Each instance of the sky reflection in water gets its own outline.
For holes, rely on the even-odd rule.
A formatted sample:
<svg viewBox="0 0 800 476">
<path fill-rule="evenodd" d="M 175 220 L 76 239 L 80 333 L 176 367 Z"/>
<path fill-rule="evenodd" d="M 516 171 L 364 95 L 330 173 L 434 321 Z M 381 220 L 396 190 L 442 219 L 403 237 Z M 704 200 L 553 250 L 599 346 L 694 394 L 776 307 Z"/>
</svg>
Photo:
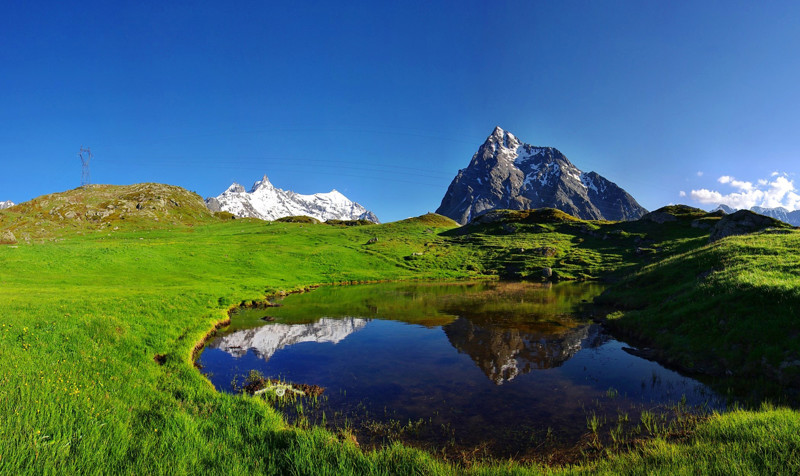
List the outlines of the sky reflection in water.
<svg viewBox="0 0 800 476">
<path fill-rule="evenodd" d="M 348 421 L 356 430 L 367 421 L 399 422 L 425 420 L 427 426 L 445 430 L 451 443 L 466 447 L 488 444 L 498 456 L 522 455 L 530 441 L 551 429 L 563 442 L 577 441 L 587 430 L 587 417 L 591 413 L 615 422 L 621 412 L 636 417 L 643 409 L 678 403 L 683 397 L 689 405 L 721 406 L 715 394 L 699 382 L 623 351 L 623 344 L 607 336 L 601 327 L 575 318 L 578 308 L 602 290 L 595 284 L 540 285 L 515 283 L 393 284 L 322 288 L 309 293 L 290 296 L 277 308 L 249 309 L 236 316 L 231 331 L 211 342 L 198 360 L 214 385 L 222 391 L 233 391 L 231 383 L 255 369 L 267 376 L 326 387 L 326 399 L 316 416 L 324 410 L 329 423 Z M 275 322 L 251 328 L 265 315 L 275 317 Z M 444 440 L 441 430 L 428 438 Z"/>
</svg>

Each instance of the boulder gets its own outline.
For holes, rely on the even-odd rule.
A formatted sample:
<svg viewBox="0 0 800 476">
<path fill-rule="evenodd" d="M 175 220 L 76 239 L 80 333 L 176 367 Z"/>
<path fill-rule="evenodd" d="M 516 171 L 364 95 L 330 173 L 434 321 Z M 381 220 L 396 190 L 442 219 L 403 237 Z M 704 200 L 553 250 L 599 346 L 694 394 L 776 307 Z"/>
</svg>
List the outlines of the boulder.
<svg viewBox="0 0 800 476">
<path fill-rule="evenodd" d="M 729 236 L 740 235 L 751 233 L 771 227 L 788 227 L 790 226 L 778 220 L 743 209 L 731 214 L 722 217 L 718 222 L 711 230 L 709 241 L 710 243 Z"/>
<path fill-rule="evenodd" d="M 539 247 L 541 248 L 536 248 L 532 250 L 531 251 L 543 257 L 552 257 L 556 255 L 557 251 L 555 248 L 547 247 Z"/>
<path fill-rule="evenodd" d="M 646 214 L 642 216 L 641 220 L 645 220 L 653 222 L 659 224 L 664 224 L 662 223 L 677 221 L 677 218 L 673 215 L 669 213 L 662 211 L 658 210 Z"/>
<path fill-rule="evenodd" d="M 17 240 L 15 236 L 11 231 L 7 230 L 6 231 L 0 232 L 0 244 L 16 244 Z"/>
<path fill-rule="evenodd" d="M 704 229 L 710 229 L 712 225 L 710 221 L 708 220 L 700 219 L 696 219 L 691 222 L 691 227 L 694 228 L 706 230 Z"/>
<path fill-rule="evenodd" d="M 542 269 L 542 276 L 545 278 L 550 278 L 553 276 L 553 272 L 551 268 L 547 267 Z"/>
</svg>

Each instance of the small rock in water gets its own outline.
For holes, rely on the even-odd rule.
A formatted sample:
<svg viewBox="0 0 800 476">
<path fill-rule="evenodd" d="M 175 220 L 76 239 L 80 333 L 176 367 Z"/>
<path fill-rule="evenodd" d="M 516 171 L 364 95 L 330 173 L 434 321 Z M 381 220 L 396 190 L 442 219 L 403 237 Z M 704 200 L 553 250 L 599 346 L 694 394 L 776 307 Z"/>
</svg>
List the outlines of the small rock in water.
<svg viewBox="0 0 800 476">
<path fill-rule="evenodd" d="M 553 272 L 551 268 L 547 267 L 542 269 L 542 276 L 546 278 L 551 278 L 553 274 Z"/>
</svg>

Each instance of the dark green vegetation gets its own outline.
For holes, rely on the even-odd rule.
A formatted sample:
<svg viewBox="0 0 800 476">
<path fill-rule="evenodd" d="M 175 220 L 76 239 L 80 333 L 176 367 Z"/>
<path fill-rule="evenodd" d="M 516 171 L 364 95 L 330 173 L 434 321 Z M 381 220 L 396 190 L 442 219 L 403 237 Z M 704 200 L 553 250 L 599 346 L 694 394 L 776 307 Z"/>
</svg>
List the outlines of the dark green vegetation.
<svg viewBox="0 0 800 476">
<path fill-rule="evenodd" d="M 501 275 L 537 278 L 549 267 L 557 279 L 622 277 L 604 300 L 625 306 L 612 317 L 627 333 L 650 341 L 688 367 L 738 373 L 776 371 L 775 379 L 796 382 L 800 270 L 797 260 L 800 233 L 792 229 L 725 238 L 708 246 L 709 226 L 720 217 L 682 207 L 665 211 L 676 220 L 612 223 L 580 221 L 548 211 L 499 213 L 485 222 L 458 229 L 451 220 L 433 214 L 385 225 L 355 226 L 230 220 L 208 213 L 199 197 L 176 187 L 146 184 L 127 187 L 95 186 L 44 197 L 0 212 L 0 249 L 0 474 L 109 473 L 450 474 L 457 469 L 422 452 L 397 445 L 375 452 L 362 452 L 347 435 L 288 427 L 266 403 L 256 397 L 219 395 L 191 364 L 194 346 L 226 318 L 230 305 L 316 284 Z M 592 473 L 797 473 L 800 468 L 800 416 L 793 410 L 766 408 L 715 416 L 679 438 L 661 436 L 609 458 L 566 469 L 535 468 L 500 462 L 468 469 L 476 474 L 559 472 Z"/>
</svg>

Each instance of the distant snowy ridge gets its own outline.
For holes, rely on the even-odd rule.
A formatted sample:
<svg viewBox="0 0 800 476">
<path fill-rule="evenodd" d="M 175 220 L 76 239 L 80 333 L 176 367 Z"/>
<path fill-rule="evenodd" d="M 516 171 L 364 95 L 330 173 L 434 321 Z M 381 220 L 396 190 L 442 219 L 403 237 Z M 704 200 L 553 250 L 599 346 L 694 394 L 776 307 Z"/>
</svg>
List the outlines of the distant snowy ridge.
<svg viewBox="0 0 800 476">
<path fill-rule="evenodd" d="M 318 193 L 311 195 L 304 195 L 274 187 L 265 174 L 262 179 L 254 183 L 249 193 L 241 184 L 234 183 L 219 196 L 206 199 L 206 206 L 213 211 L 226 211 L 240 217 L 249 217 L 267 220 L 274 220 L 284 217 L 305 215 L 324 221 L 333 219 L 338 220 L 367 220 L 372 222 L 379 223 L 378 217 L 359 204 L 352 201 L 336 190 L 326 193 Z"/>
<path fill-rule="evenodd" d="M 16 204 L 11 201 L 0 201 L 0 209 L 4 209 L 9 208 L 15 205 Z"/>
<path fill-rule="evenodd" d="M 794 226 L 800 226 L 800 210 L 790 211 L 782 207 L 769 208 L 754 206 L 749 209 L 755 213 L 774 218 Z M 727 214 L 732 214 L 738 210 L 723 204 L 721 204 L 712 211 L 722 210 Z"/>
</svg>

